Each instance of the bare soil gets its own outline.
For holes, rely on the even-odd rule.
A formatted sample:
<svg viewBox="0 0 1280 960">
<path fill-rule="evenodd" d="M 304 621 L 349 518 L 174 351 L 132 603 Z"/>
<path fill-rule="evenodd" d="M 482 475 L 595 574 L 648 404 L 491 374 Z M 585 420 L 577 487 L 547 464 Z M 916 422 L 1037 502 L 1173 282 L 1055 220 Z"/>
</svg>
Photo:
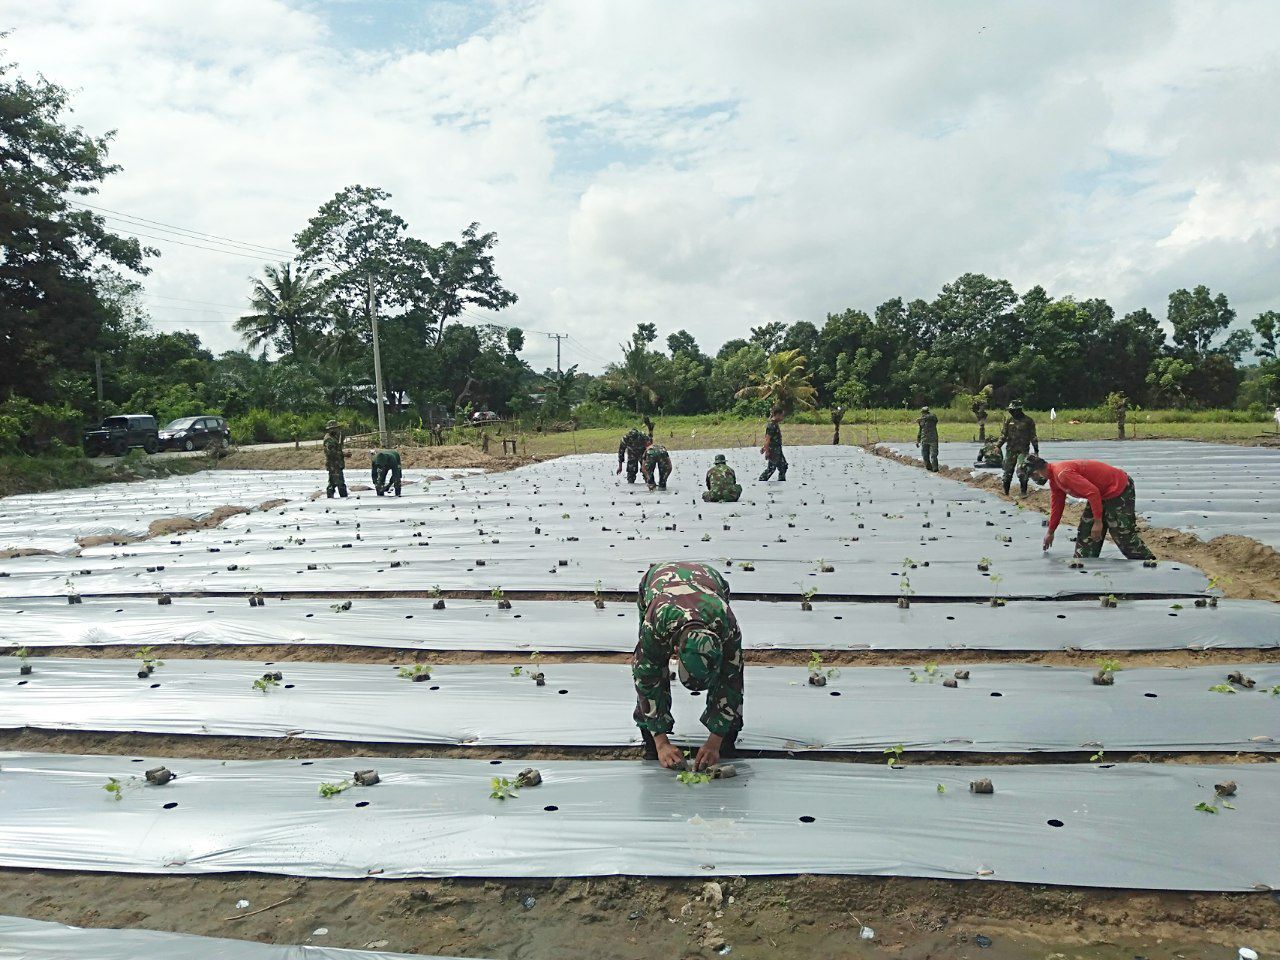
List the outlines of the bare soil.
<svg viewBox="0 0 1280 960">
<path fill-rule="evenodd" d="M 536 457 L 500 455 L 501 441 L 494 441 L 498 454 L 487 454 L 476 448 L 466 445 L 398 448 L 403 468 L 409 469 L 450 469 L 475 468 L 493 472 L 507 470 L 539 461 Z M 268 449 L 238 448 L 221 461 L 219 468 L 270 470 L 322 470 L 325 466 L 323 448 L 314 445 L 295 449 L 277 447 Z M 346 464 L 349 469 L 368 465 L 367 450 L 348 447 Z"/>
<path fill-rule="evenodd" d="M 0 869 L 0 896 L 7 912 L 78 925 L 147 928 L 278 943 L 303 943 L 468 957 L 627 960 L 710 958 L 728 944 L 736 958 L 806 957 L 816 960 L 893 956 L 914 960 L 933 957 L 1052 958 L 1187 960 L 1232 956 L 1238 946 L 1249 945 L 1265 956 L 1280 950 L 1280 903 L 1267 893 L 1226 895 L 1157 893 L 1029 886 L 997 882 L 818 876 L 672 878 L 620 877 L 517 880 L 335 880 L 286 878 L 243 873 L 200 877 L 142 876 Z M 707 882 L 717 883 L 723 903 L 715 910 Z M 875 930 L 874 941 L 858 940 L 863 923 Z M 977 950 L 976 936 L 990 937 L 990 949 Z"/>
</svg>

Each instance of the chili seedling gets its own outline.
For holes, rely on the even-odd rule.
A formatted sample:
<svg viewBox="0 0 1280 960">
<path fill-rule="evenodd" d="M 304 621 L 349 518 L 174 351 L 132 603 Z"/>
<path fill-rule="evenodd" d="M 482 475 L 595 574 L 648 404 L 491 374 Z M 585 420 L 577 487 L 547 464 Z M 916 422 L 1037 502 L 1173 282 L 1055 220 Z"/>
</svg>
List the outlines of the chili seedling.
<svg viewBox="0 0 1280 960">
<path fill-rule="evenodd" d="M 141 669 L 149 674 L 159 667 L 164 666 L 164 661 L 153 656 L 153 649 L 150 645 L 139 648 L 135 655 L 139 660 L 141 664 Z"/>
<path fill-rule="evenodd" d="M 110 776 L 107 783 L 102 787 L 117 801 L 122 800 L 124 784 L 118 779 Z"/>
<path fill-rule="evenodd" d="M 515 791 L 518 783 L 505 777 L 493 777 L 491 780 L 491 786 L 490 799 L 503 800 L 509 798 L 518 798 L 518 794 Z"/>
<path fill-rule="evenodd" d="M 891 767 L 899 765 L 904 751 L 904 745 L 900 744 L 884 749 L 883 752 L 887 757 L 886 764 Z"/>
<path fill-rule="evenodd" d="M 258 690 L 265 694 L 271 689 L 279 686 L 279 682 L 274 677 L 265 675 L 255 680 L 252 685 L 253 689 Z"/>
<path fill-rule="evenodd" d="M 319 788 L 319 793 L 322 798 L 329 798 L 335 796 L 354 786 L 354 781 L 349 778 L 338 783 L 322 783 Z"/>
<path fill-rule="evenodd" d="M 712 778 L 710 774 L 703 772 L 698 772 L 686 770 L 678 772 L 677 777 L 678 781 L 687 785 L 696 785 L 710 782 Z"/>
<path fill-rule="evenodd" d="M 425 664 L 415 664 L 411 666 L 401 667 L 396 675 L 400 678 L 415 681 L 422 679 L 419 682 L 431 679 L 430 666 Z"/>
<path fill-rule="evenodd" d="M 1230 694 L 1234 695 L 1237 691 L 1231 686 L 1225 683 L 1221 683 L 1210 687 L 1208 691 L 1223 694 Z"/>
<path fill-rule="evenodd" d="M 839 668 L 824 668 L 820 653 L 813 651 L 808 662 L 808 684 L 816 686 L 825 686 L 828 680 L 836 679 L 840 673 Z"/>
</svg>

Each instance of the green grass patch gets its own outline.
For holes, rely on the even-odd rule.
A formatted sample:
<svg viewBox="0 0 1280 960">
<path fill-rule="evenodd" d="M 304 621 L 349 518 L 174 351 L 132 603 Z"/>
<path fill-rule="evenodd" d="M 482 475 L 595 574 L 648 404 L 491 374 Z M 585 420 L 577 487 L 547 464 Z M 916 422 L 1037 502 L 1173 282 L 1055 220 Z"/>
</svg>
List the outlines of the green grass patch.
<svg viewBox="0 0 1280 960">
<path fill-rule="evenodd" d="M 42 457 L 12 456 L 0 457 L 0 497 L 88 486 L 105 483 L 134 481 L 196 472 L 206 466 L 204 459 L 190 458 L 153 459 L 138 450 L 119 461 L 101 465 L 83 457 Z"/>
</svg>

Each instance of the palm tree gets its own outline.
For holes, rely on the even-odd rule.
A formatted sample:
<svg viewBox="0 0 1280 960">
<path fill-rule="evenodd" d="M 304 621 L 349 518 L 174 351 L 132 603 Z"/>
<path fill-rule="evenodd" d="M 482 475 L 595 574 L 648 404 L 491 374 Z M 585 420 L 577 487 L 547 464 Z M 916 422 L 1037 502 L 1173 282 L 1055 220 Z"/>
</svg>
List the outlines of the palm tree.
<svg viewBox="0 0 1280 960">
<path fill-rule="evenodd" d="M 811 409 L 816 406 L 816 390 L 810 382 L 806 370 L 807 359 L 798 349 L 779 351 L 769 358 L 764 373 L 753 377 L 754 383 L 739 390 L 734 396 L 738 399 L 763 399 L 789 413 L 797 407 Z"/>
<path fill-rule="evenodd" d="M 254 278 L 250 299 L 254 314 L 243 316 L 234 322 L 234 329 L 245 338 L 251 349 L 268 343 L 279 348 L 286 343 L 291 359 L 299 360 L 299 350 L 318 325 L 324 304 L 325 296 L 317 273 L 303 266 L 295 267 L 290 261 L 264 267 L 265 278 Z"/>
</svg>

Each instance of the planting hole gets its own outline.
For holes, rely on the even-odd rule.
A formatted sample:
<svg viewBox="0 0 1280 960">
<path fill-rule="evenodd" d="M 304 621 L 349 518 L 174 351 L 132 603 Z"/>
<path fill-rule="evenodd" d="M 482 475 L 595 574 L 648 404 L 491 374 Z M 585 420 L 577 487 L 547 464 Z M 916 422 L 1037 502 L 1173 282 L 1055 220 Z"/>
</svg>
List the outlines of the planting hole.
<svg viewBox="0 0 1280 960">
<path fill-rule="evenodd" d="M 502 763 L 503 761 L 494 759 L 496 760 L 491 760 L 489 761 L 490 765 L 497 765 Z"/>
<path fill-rule="evenodd" d="M 369 801 L 358 801 L 355 805 L 355 807 L 360 808 L 366 807 L 369 805 Z"/>
<path fill-rule="evenodd" d="M 841 696 L 841 692 L 839 691 L 830 691 L 829 695 L 833 697 L 837 697 Z"/>
<path fill-rule="evenodd" d="M 170 810 L 176 808 L 179 803 L 171 801 L 163 805 L 163 809 Z"/>
<path fill-rule="evenodd" d="M 305 766 L 313 765 L 314 761 L 302 761 L 300 765 Z"/>
<path fill-rule="evenodd" d="M 415 616 L 411 614 L 405 616 L 405 619 L 413 619 L 413 616 Z"/>
<path fill-rule="evenodd" d="M 1046 823 L 1052 827 L 1059 828 L 1065 825 L 1062 820 L 1055 819 L 1049 819 Z"/>
<path fill-rule="evenodd" d="M 992 697 L 1002 697 L 1002 693 L 1001 693 L 997 691 L 994 691 L 990 693 L 991 698 Z"/>
<path fill-rule="evenodd" d="M 569 691 L 566 689 L 561 689 L 557 691 L 557 693 L 563 695 L 568 694 Z"/>
<path fill-rule="evenodd" d="M 284 685 L 284 689 L 290 689 L 294 688 L 295 685 L 290 683 L 291 684 L 286 684 Z"/>
<path fill-rule="evenodd" d="M 1168 614 L 1168 616 L 1172 617 L 1176 617 L 1179 615 L 1176 613 L 1172 612 Z"/>
<path fill-rule="evenodd" d="M 154 683 L 150 685 L 150 689 L 154 689 L 159 688 L 161 684 L 159 683 Z"/>
<path fill-rule="evenodd" d="M 141 758 L 135 758 L 131 760 L 131 762 L 142 763 L 140 762 L 145 762 L 145 760 Z"/>
<path fill-rule="evenodd" d="M 1066 619 L 1066 615 L 1064 614 L 1060 614 L 1056 615 L 1058 619 Z"/>
<path fill-rule="evenodd" d="M 305 615 L 306 618 L 310 618 L 314 616 L 314 615 L 315 614 L 309 613 Z"/>
<path fill-rule="evenodd" d="M 950 615 L 945 618 L 950 621 L 956 620 L 955 619 L 955 617 Z"/>
<path fill-rule="evenodd" d="M 832 618 L 835 620 L 841 620 L 844 618 L 840 615 L 836 615 Z"/>
<path fill-rule="evenodd" d="M 554 812 L 559 810 L 558 806 L 554 805 L 546 805 L 543 809 L 548 812 Z"/>
<path fill-rule="evenodd" d="M 439 685 L 434 685 L 430 687 L 429 686 L 429 690 L 435 691 L 440 689 Z"/>
<path fill-rule="evenodd" d="M 23 680 L 17 682 L 17 685 L 21 686 L 22 685 L 26 685 L 29 681 Z"/>
<path fill-rule="evenodd" d="M 803 823 L 812 823 L 816 821 L 815 817 L 808 815 L 803 816 L 799 817 L 799 821 Z"/>
<path fill-rule="evenodd" d="M 1159 696 L 1155 693 L 1151 692 L 1144 693 L 1144 697 L 1149 698 L 1156 698 Z"/>
</svg>

